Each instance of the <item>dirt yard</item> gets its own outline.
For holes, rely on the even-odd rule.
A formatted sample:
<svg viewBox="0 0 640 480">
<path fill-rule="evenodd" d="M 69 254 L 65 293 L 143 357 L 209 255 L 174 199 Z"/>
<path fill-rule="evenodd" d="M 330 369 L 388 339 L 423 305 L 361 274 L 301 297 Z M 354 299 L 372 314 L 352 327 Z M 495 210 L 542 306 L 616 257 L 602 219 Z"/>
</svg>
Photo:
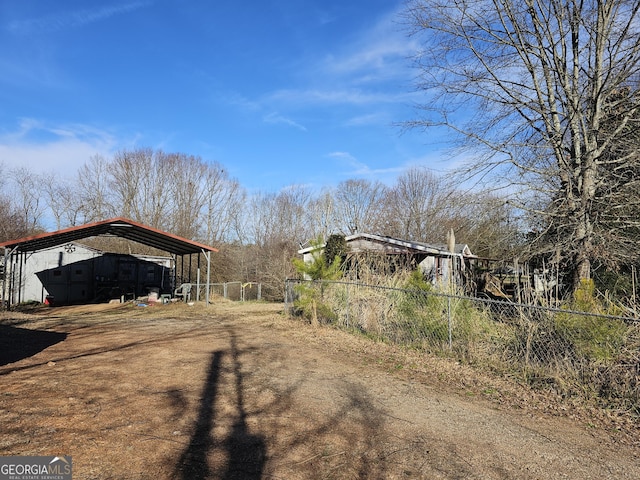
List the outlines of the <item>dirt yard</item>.
<svg viewBox="0 0 640 480">
<path fill-rule="evenodd" d="M 5 313 L 0 323 L 0 455 L 72 455 L 74 479 L 386 479 L 640 479 L 640 435 L 634 423 L 568 405 L 443 359 L 429 358 L 326 327 L 314 327 L 282 316 L 282 305 L 218 303 L 210 306 L 177 304 L 142 307 L 132 304 L 40 309 L 29 313 Z"/>
</svg>

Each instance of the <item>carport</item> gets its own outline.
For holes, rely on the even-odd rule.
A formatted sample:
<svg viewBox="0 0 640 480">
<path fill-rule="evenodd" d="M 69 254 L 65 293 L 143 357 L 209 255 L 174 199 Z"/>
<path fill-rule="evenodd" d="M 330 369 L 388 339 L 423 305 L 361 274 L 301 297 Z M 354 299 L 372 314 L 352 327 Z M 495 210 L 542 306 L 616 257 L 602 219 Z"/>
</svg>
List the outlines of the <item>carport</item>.
<svg viewBox="0 0 640 480">
<path fill-rule="evenodd" d="M 22 271 L 31 253 L 64 245 L 87 238 L 104 236 L 119 237 L 166 252 L 172 255 L 174 259 L 174 280 L 178 273 L 178 267 L 180 267 L 181 277 L 185 281 L 185 270 L 188 274 L 187 281 L 191 282 L 192 264 L 193 255 L 197 255 L 197 265 L 199 273 L 201 260 L 200 253 L 206 260 L 206 292 L 205 299 L 208 305 L 211 279 L 211 253 L 219 251 L 216 248 L 177 236 L 133 221 L 122 217 L 117 217 L 111 219 L 27 237 L 0 243 L 0 247 L 4 248 L 4 271 L 2 277 L 2 304 L 6 306 L 20 302 L 20 282 L 16 282 L 15 278 L 21 278 Z M 196 280 L 200 284 L 200 277 Z"/>
</svg>

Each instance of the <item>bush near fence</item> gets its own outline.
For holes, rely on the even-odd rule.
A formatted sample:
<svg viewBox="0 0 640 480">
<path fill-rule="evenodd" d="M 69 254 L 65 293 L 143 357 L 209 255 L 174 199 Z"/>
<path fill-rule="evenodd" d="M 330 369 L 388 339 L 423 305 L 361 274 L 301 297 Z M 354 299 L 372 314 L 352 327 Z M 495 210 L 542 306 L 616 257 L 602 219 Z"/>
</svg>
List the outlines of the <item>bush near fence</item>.
<svg viewBox="0 0 640 480">
<path fill-rule="evenodd" d="M 640 322 L 633 318 L 559 308 L 554 308 L 463 296 L 426 290 L 379 286 L 339 281 L 315 281 L 287 280 L 285 304 L 287 311 L 305 318 L 312 318 L 305 299 L 313 289 L 315 310 L 318 320 L 383 341 L 391 342 L 436 355 L 445 356 L 527 382 L 531 387 L 549 389 L 564 396 L 578 397 L 605 407 L 623 410 L 634 416 L 640 415 Z"/>
</svg>

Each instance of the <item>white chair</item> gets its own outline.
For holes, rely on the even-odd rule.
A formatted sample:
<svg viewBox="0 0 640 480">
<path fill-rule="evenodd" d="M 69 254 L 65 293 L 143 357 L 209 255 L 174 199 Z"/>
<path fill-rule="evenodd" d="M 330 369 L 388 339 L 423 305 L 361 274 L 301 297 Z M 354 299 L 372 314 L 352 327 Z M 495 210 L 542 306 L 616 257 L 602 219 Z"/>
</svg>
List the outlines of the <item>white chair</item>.
<svg viewBox="0 0 640 480">
<path fill-rule="evenodd" d="M 190 297 L 191 293 L 192 285 L 191 283 L 182 283 L 174 292 L 174 296 L 181 299 L 186 302 L 190 301 Z"/>
</svg>

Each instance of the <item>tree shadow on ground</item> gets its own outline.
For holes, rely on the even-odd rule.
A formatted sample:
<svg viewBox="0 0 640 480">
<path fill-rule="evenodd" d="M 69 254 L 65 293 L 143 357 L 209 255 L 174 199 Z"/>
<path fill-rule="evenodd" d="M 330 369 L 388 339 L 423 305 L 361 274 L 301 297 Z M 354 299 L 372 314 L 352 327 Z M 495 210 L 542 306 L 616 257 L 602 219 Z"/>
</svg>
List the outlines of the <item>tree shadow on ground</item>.
<svg viewBox="0 0 640 480">
<path fill-rule="evenodd" d="M 238 414 L 233 425 L 232 431 L 225 443 L 225 448 L 229 455 L 228 465 L 225 473 L 222 478 L 227 479 L 257 479 L 261 478 L 266 456 L 266 443 L 262 436 L 250 434 L 247 425 L 247 414 L 245 406 L 243 378 L 241 368 L 240 355 L 235 334 L 231 331 L 231 352 L 233 363 L 233 373 L 235 392 L 236 396 L 235 401 Z"/>
<path fill-rule="evenodd" d="M 389 438 L 386 429 L 387 414 L 372 395 L 364 382 L 337 379 L 321 383 L 329 390 L 316 393 L 326 404 L 310 402 L 308 386 L 309 375 L 298 372 L 293 378 L 280 364 L 293 359 L 278 344 L 264 345 L 256 352 L 239 348 L 235 333 L 228 328 L 229 348 L 210 353 L 207 373 L 199 398 L 197 416 L 191 431 L 189 442 L 178 456 L 172 460 L 174 480 L 237 479 L 256 479 L 265 477 L 290 478 L 352 478 L 385 479 L 407 458 L 422 462 L 432 440 L 421 438 Z M 178 389 L 170 390 L 169 402 L 183 415 L 185 411 L 184 399 Z M 247 355 L 243 373 L 243 354 L 256 353 L 255 357 Z M 260 433 L 251 432 L 250 425 L 259 428 Z"/>
<path fill-rule="evenodd" d="M 49 331 L 27 329 L 19 328 L 12 326 L 0 325 L 0 367 L 32 356 L 51 346 L 63 341 L 67 338 L 67 333 L 61 333 Z"/>
<path fill-rule="evenodd" d="M 262 436 L 250 434 L 247 424 L 247 415 L 244 404 L 243 379 L 235 334 L 231 334 L 231 351 L 227 353 L 231 357 L 235 408 L 237 413 L 230 431 L 224 440 L 215 439 L 213 433 L 215 425 L 216 400 L 219 395 L 221 364 L 226 351 L 215 351 L 211 354 L 208 371 L 199 402 L 198 414 L 190 442 L 179 458 L 174 473 L 174 478 L 185 480 L 204 480 L 210 478 L 219 478 L 224 480 L 243 479 L 249 480 L 261 478 L 266 456 L 266 442 Z M 221 449 L 227 454 L 226 468 L 212 471 L 208 458 L 213 449 Z"/>
<path fill-rule="evenodd" d="M 28 329 L 17 329 L 12 326 L 0 325 L 0 345 L 3 349 L 0 353 L 0 362 L 4 356 L 8 358 L 16 357 L 10 363 L 32 356 L 49 347 L 66 339 L 69 334 L 76 335 L 76 328 L 69 332 L 60 333 L 48 331 Z M 116 352 L 146 345 L 159 345 L 163 343 L 170 343 L 178 339 L 194 337 L 199 335 L 199 329 L 193 329 L 173 336 L 169 338 L 165 337 L 161 338 L 156 337 L 119 344 L 102 346 L 74 353 L 61 354 L 37 363 L 4 368 L 0 370 L 0 376 L 6 375 L 12 372 L 36 368 L 50 362 L 60 362 L 99 355 L 110 352 Z M 32 331 L 42 334 L 39 341 L 37 336 L 32 336 L 30 340 L 12 344 L 11 334 L 4 335 L 3 328 L 13 328 L 20 331 L 24 330 L 27 332 L 18 332 L 17 335 L 23 334 L 27 339 Z M 23 352 L 19 355 L 9 353 L 12 349 L 18 352 Z M 10 345 L 5 351 L 4 346 Z M 0 367 L 6 364 L 0 363 Z"/>
<path fill-rule="evenodd" d="M 223 351 L 216 351 L 211 354 L 208 371 L 200 399 L 198 415 L 195 426 L 189 443 L 179 459 L 175 476 L 185 480 L 192 479 L 196 480 L 209 478 L 212 473 L 209 468 L 207 458 L 209 451 L 213 448 L 214 442 L 211 432 L 214 424 L 215 408 L 220 372 L 220 366 L 223 355 Z"/>
</svg>

